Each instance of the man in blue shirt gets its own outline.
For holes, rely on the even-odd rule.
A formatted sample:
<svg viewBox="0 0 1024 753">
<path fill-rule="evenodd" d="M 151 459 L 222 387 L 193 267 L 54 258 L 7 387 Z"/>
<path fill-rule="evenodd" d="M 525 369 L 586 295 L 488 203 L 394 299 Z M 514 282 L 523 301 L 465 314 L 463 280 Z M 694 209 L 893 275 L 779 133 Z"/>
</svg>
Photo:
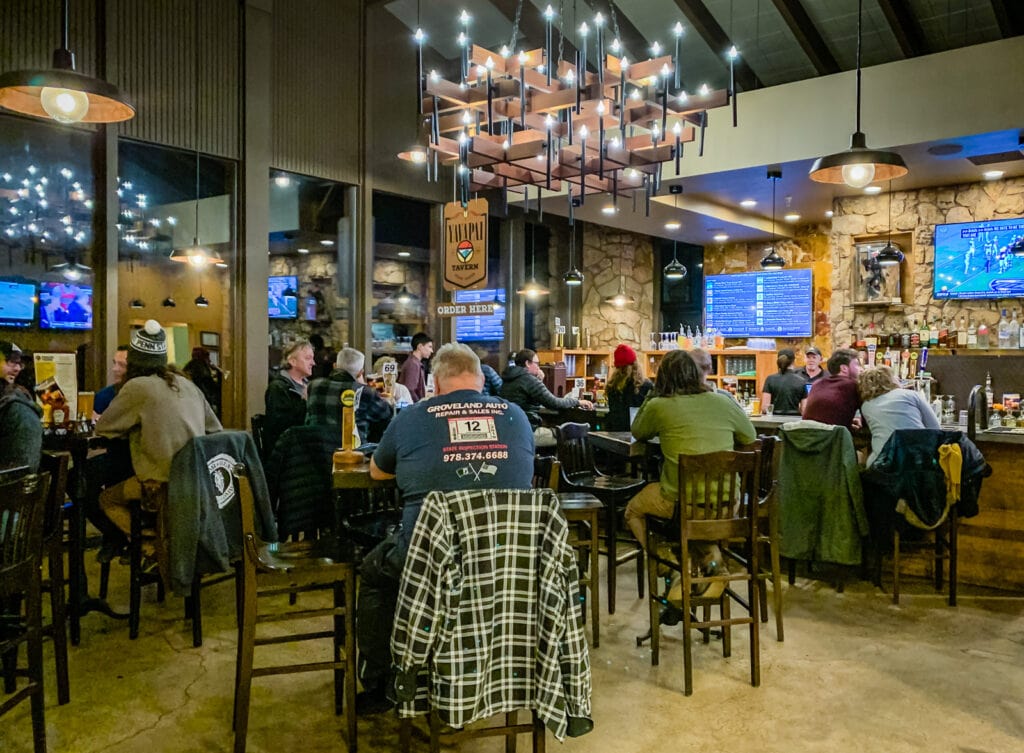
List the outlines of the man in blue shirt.
<svg viewBox="0 0 1024 753">
<path fill-rule="evenodd" d="M 118 345 L 112 361 L 110 371 L 111 383 L 97 392 L 94 398 L 94 409 L 92 420 L 96 422 L 114 398 L 119 387 L 123 383 L 127 368 L 127 359 L 128 345 Z"/>
<path fill-rule="evenodd" d="M 399 580 L 423 498 L 430 492 L 484 489 L 528 489 L 532 483 L 534 448 L 532 430 L 524 412 L 518 406 L 481 392 L 484 379 L 478 357 L 465 345 L 453 343 L 442 346 L 432 360 L 437 396 L 404 409 L 387 428 L 371 460 L 370 475 L 379 480 L 395 478 L 404 503 L 401 529 L 369 553 L 362 564 L 357 619 L 357 635 L 360 652 L 360 677 L 366 690 L 357 697 L 357 711 L 362 714 L 381 712 L 391 707 L 383 692 L 391 665 L 390 640 Z"/>
</svg>

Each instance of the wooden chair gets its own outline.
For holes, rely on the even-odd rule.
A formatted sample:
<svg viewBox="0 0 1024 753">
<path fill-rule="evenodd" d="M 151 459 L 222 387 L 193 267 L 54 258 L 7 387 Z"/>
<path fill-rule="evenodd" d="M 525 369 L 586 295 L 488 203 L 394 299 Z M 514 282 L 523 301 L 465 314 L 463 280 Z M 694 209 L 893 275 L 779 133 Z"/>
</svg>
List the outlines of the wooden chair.
<svg viewBox="0 0 1024 753">
<path fill-rule="evenodd" d="M 564 423 L 558 427 L 558 459 L 561 465 L 559 491 L 586 492 L 598 498 L 605 505 L 605 533 L 607 564 L 607 597 L 609 614 L 615 614 L 617 566 L 634 559 L 637 563 L 637 585 L 639 598 L 644 596 L 643 545 L 631 537 L 622 540 L 629 544 L 628 552 L 620 554 L 618 548 L 620 541 L 620 517 L 628 501 L 646 485 L 643 480 L 620 476 L 606 476 L 597 470 L 594 462 L 593 451 L 588 438 L 589 425 L 580 423 Z"/>
<path fill-rule="evenodd" d="M 569 525 L 569 543 L 578 553 L 578 565 L 582 620 L 587 623 L 587 602 L 590 602 L 592 642 L 594 648 L 599 647 L 599 617 L 600 619 L 598 576 L 599 528 L 600 515 L 604 507 L 603 503 L 592 494 L 577 492 L 558 493 L 560 508 Z M 535 458 L 533 488 L 548 488 L 556 491 L 560 475 L 560 465 L 554 457 L 540 456 Z"/>
<path fill-rule="evenodd" d="M 43 451 L 39 471 L 51 477 L 45 510 L 43 553 L 47 563 L 48 578 L 42 581 L 42 589 L 50 594 L 51 619 L 43 628 L 43 635 L 53 640 L 56 671 L 58 704 L 63 705 L 70 701 L 68 662 L 68 612 L 65 590 L 66 580 L 64 566 L 64 555 L 67 548 L 64 539 L 66 491 L 71 457 L 69 453 Z"/>
<path fill-rule="evenodd" d="M 766 562 L 759 569 L 758 578 L 761 620 L 764 624 L 768 621 L 768 605 L 767 580 L 772 582 L 773 607 L 775 615 L 777 641 L 784 642 L 782 579 L 779 549 L 780 541 L 776 467 L 778 456 L 776 452 L 780 438 L 776 436 L 760 435 L 753 445 L 740 448 L 745 451 L 759 451 L 761 460 L 759 479 L 758 524 L 758 543 L 767 548 L 767 562 L 761 557 L 760 562 Z M 735 548 L 725 547 L 722 553 L 745 568 L 748 563 L 747 553 L 738 552 Z"/>
<path fill-rule="evenodd" d="M 265 424 L 266 418 L 265 414 L 255 414 L 250 418 L 251 432 L 259 456 L 264 465 L 268 460 L 265 445 Z"/>
<path fill-rule="evenodd" d="M 241 528 L 244 550 L 240 571 L 238 638 L 234 708 L 235 753 L 244 753 L 249 719 L 251 683 L 254 678 L 271 675 L 315 671 L 334 671 L 335 714 L 345 713 L 348 749 L 352 753 L 357 750 L 357 736 L 355 706 L 356 678 L 355 649 L 355 567 L 335 554 L 317 549 L 320 542 L 309 541 L 269 544 L 260 541 L 255 532 L 253 495 L 245 465 L 237 464 L 234 470 L 240 496 Z M 325 661 L 253 668 L 255 647 L 328 638 L 332 641 L 333 660 Z M 280 597 L 294 592 L 333 591 L 333 605 L 329 607 L 260 614 L 259 599 L 263 597 Z M 257 637 L 256 628 L 260 623 L 291 621 L 330 616 L 333 620 L 332 630 Z M 323 554 L 334 554 L 334 559 Z"/>
<path fill-rule="evenodd" d="M 430 711 L 428 718 L 430 753 L 440 753 L 441 745 L 453 745 L 478 738 L 503 736 L 505 740 L 505 751 L 515 753 L 517 746 L 517 736 L 521 734 L 531 734 L 532 753 L 546 753 L 546 729 L 536 712 L 532 711 L 530 722 L 519 722 L 519 712 L 515 711 L 503 714 L 504 723 L 456 730 L 445 726 L 436 712 Z M 411 750 L 412 724 L 411 719 L 402 719 L 399 730 L 399 747 L 402 753 L 407 753 Z"/>
<path fill-rule="evenodd" d="M 679 572 L 681 577 L 684 657 L 684 694 L 692 695 L 692 628 L 708 631 L 712 628 L 722 628 L 723 656 L 731 655 L 731 628 L 736 625 L 749 625 L 751 684 L 756 687 L 760 682 L 758 601 L 761 593 L 757 583 L 758 563 L 758 479 L 760 468 L 760 452 L 728 452 L 679 456 L 679 503 L 670 521 L 647 515 L 648 578 L 650 591 L 651 655 L 652 665 L 658 665 L 660 648 L 660 606 L 665 600 L 656 596 L 659 564 Z M 749 555 L 745 572 L 693 577 L 689 560 L 690 544 L 695 542 L 718 543 L 739 543 Z M 725 582 L 726 590 L 717 598 L 692 596 L 693 583 Z M 745 608 L 745 616 L 732 617 L 730 602 L 734 598 Z M 744 600 L 732 588 L 734 582 L 746 582 L 748 599 Z M 667 545 L 672 549 L 675 558 L 659 556 L 659 548 Z M 710 607 L 719 606 L 720 619 L 711 619 Z M 704 607 L 703 619 L 697 619 L 695 611 L 699 607 Z"/>
<path fill-rule="evenodd" d="M 23 674 L 29 679 L 26 686 L 9 694 L 0 704 L 1 717 L 26 699 L 30 699 L 34 753 L 45 753 L 47 748 L 44 712 L 41 587 L 41 569 L 45 504 L 49 486 L 49 477 L 44 474 L 27 476 L 0 484 L 0 615 L 0 656 L 4 657 L 5 670 L 15 675 Z M 27 669 L 21 673 L 17 668 L 18 649 L 23 642 L 27 645 Z M 12 605 L 12 614 L 6 615 L 6 605 Z M 24 617 L 20 612 L 24 604 Z"/>
</svg>

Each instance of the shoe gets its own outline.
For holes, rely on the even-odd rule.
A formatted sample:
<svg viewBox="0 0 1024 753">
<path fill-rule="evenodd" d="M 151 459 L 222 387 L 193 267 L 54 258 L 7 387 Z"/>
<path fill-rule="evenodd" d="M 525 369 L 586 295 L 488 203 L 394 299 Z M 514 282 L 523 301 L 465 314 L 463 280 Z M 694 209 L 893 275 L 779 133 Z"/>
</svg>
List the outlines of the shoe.
<svg viewBox="0 0 1024 753">
<path fill-rule="evenodd" d="M 717 599 L 721 597 L 727 585 L 726 581 L 713 581 L 701 583 L 693 583 L 691 589 L 691 596 L 709 599 Z M 694 566 L 693 577 L 710 577 L 724 575 L 728 575 L 728 571 L 721 559 L 713 557 L 707 559 L 699 565 Z"/>
<path fill-rule="evenodd" d="M 372 715 L 387 712 L 394 708 L 394 703 L 386 697 L 385 687 L 381 686 L 357 693 L 355 703 L 357 716 L 361 716 Z"/>
<path fill-rule="evenodd" d="M 659 623 L 664 626 L 676 626 L 682 619 L 683 615 L 681 609 L 671 604 L 662 604 L 659 619 Z"/>
<path fill-rule="evenodd" d="M 146 557 L 142 559 L 140 571 L 143 575 L 152 574 L 157 572 L 159 568 L 159 564 L 156 558 Z"/>
</svg>

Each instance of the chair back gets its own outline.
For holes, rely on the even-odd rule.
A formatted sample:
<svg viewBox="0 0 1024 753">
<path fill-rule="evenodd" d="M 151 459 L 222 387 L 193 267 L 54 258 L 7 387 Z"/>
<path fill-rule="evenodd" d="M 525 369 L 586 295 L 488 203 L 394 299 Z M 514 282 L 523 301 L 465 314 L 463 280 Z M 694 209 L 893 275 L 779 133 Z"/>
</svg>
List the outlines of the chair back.
<svg viewBox="0 0 1024 753">
<path fill-rule="evenodd" d="M 44 528 L 44 539 L 49 542 L 62 535 L 63 511 L 66 498 L 66 494 L 71 455 L 67 452 L 58 452 L 44 451 L 41 456 L 40 467 L 40 473 L 50 476 L 50 484 L 45 507 Z"/>
<path fill-rule="evenodd" d="M 266 418 L 265 414 L 255 414 L 250 418 L 251 428 L 251 432 L 259 457 L 264 463 L 267 461 L 265 441 L 266 422 Z"/>
<path fill-rule="evenodd" d="M 777 470 L 779 455 L 776 451 L 777 446 L 781 442 L 781 438 L 775 435 L 759 435 L 758 440 L 760 444 L 760 453 L 761 460 L 759 480 L 759 493 L 762 501 L 772 493 L 777 483 Z"/>
<path fill-rule="evenodd" d="M 38 576 L 40 571 L 45 503 L 50 481 L 49 476 L 34 474 L 0 484 L 0 596 L 23 593 L 31 586 L 33 574 Z"/>
<path fill-rule="evenodd" d="M 749 451 L 726 451 L 696 455 L 679 455 L 679 500 L 678 511 L 684 540 L 717 540 L 747 536 L 756 517 L 761 459 L 759 450 Z"/>
<path fill-rule="evenodd" d="M 595 465 L 592 447 L 589 441 L 589 424 L 568 422 L 560 425 L 557 430 L 558 438 L 557 458 L 561 465 L 561 469 L 564 476 L 571 481 L 576 477 L 587 475 L 598 475 Z"/>
<path fill-rule="evenodd" d="M 536 456 L 534 460 L 534 470 L 532 482 L 532 487 L 536 489 L 541 489 L 545 488 L 557 491 L 559 483 L 560 465 L 559 461 L 555 458 L 551 456 Z"/>
<path fill-rule="evenodd" d="M 286 430 L 274 445 L 269 458 L 263 461 L 271 504 L 277 520 L 279 537 L 286 537 L 303 533 L 309 535 L 321 528 L 330 527 L 333 521 L 333 508 L 330 502 L 333 495 L 332 458 L 339 441 L 337 426 L 295 426 Z"/>
</svg>

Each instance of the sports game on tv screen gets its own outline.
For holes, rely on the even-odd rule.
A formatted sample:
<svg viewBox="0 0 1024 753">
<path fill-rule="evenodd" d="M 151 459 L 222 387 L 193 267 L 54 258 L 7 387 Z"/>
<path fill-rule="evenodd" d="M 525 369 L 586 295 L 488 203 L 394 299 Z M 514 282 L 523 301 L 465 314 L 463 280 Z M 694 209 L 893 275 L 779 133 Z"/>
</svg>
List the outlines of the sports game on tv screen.
<svg viewBox="0 0 1024 753">
<path fill-rule="evenodd" d="M 81 330 L 93 329 L 93 292 L 91 287 L 65 282 L 44 282 L 39 284 L 39 325 L 41 329 L 58 329 Z"/>
<path fill-rule="evenodd" d="M 297 276 L 293 275 L 285 276 L 272 276 L 268 278 L 268 313 L 270 319 L 295 319 L 298 315 L 298 287 Z"/>
<path fill-rule="evenodd" d="M 936 299 L 982 299 L 1024 297 L 1024 257 L 1015 256 L 1012 250 L 1015 244 L 1024 242 L 1024 217 L 1013 219 L 936 225 L 934 237 L 934 285 L 933 294 Z"/>
</svg>

